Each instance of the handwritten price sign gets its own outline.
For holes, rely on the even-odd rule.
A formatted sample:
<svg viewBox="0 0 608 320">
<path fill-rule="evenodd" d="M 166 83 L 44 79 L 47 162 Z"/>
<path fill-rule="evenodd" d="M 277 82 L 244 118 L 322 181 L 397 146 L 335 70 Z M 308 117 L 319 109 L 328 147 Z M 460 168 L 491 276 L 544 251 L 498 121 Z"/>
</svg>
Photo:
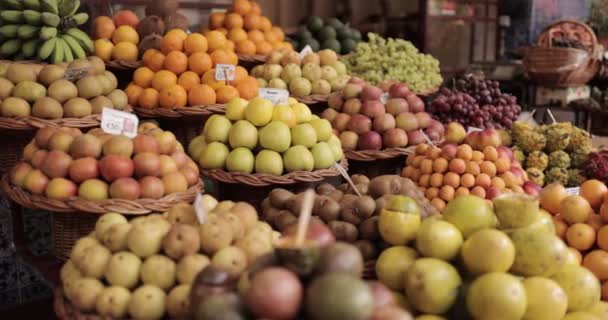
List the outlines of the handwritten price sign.
<svg viewBox="0 0 608 320">
<path fill-rule="evenodd" d="M 109 134 L 116 135 L 124 135 L 131 138 L 135 138 L 137 135 L 138 122 L 139 122 L 138 118 L 133 114 L 109 108 L 104 107 L 102 111 L 101 127 L 103 131 Z"/>
<path fill-rule="evenodd" d="M 259 96 L 264 99 L 270 100 L 274 105 L 285 104 L 289 103 L 288 102 L 289 94 L 287 90 L 281 89 L 264 88 L 260 88 L 259 91 Z"/>
<path fill-rule="evenodd" d="M 217 64 L 216 67 L 215 79 L 218 81 L 232 81 L 234 80 L 235 72 L 235 65 L 223 64 Z"/>
</svg>

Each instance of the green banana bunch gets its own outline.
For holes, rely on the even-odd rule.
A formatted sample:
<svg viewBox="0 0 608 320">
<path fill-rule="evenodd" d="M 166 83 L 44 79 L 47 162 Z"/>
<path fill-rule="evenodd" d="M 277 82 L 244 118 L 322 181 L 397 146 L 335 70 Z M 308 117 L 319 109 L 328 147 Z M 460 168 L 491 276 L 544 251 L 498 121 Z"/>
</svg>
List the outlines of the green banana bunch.
<svg viewBox="0 0 608 320">
<path fill-rule="evenodd" d="M 43 44 L 39 47 L 38 52 L 38 58 L 41 60 L 45 60 L 49 58 L 53 52 L 55 48 L 57 42 L 57 38 L 53 37 L 53 38 L 47 40 L 43 42 Z"/>
<path fill-rule="evenodd" d="M 58 15 L 47 12 L 43 12 L 41 15 L 41 19 L 43 23 L 47 26 L 54 27 L 58 27 L 61 21 L 61 19 Z"/>
<path fill-rule="evenodd" d="M 93 52 L 94 50 L 94 45 L 92 41 L 88 35 L 84 32 L 79 29 L 75 28 L 71 28 L 67 30 L 66 34 L 71 36 L 75 38 L 84 49 L 89 52 Z"/>
<path fill-rule="evenodd" d="M 40 11 L 41 5 L 39 0 L 23 0 L 23 3 L 25 7 L 31 10 Z"/>
<path fill-rule="evenodd" d="M 23 11 L 23 15 L 25 22 L 29 25 L 38 26 L 42 24 L 41 13 L 37 11 L 33 10 L 25 10 Z"/>
<path fill-rule="evenodd" d="M 34 57 L 38 48 L 40 41 L 39 39 L 31 39 L 24 43 L 23 44 L 21 48 L 21 54 L 26 58 L 30 58 Z"/>
<path fill-rule="evenodd" d="M 6 41 L 0 47 L 0 55 L 4 56 L 8 56 L 12 55 L 16 53 L 20 50 L 22 42 L 22 40 L 18 38 L 17 38 Z"/>
<path fill-rule="evenodd" d="M 58 5 L 58 14 L 62 17 L 66 17 L 75 15 L 80 6 L 80 0 L 60 0 L 60 2 Z"/>
<path fill-rule="evenodd" d="M 65 34 L 60 37 L 65 41 L 65 42 L 73 54 L 74 58 L 77 59 L 85 58 L 86 57 L 86 53 L 82 46 L 80 44 L 78 40 L 72 36 L 68 34 Z"/>
<path fill-rule="evenodd" d="M 28 25 L 21 25 L 18 29 L 17 34 L 19 38 L 24 39 L 29 39 L 35 37 L 40 31 L 40 27 Z"/>
<path fill-rule="evenodd" d="M 51 63 L 55 64 L 60 63 L 63 61 L 64 57 L 64 43 L 62 39 L 60 38 L 56 38 L 56 43 L 53 51 L 50 58 Z"/>
<path fill-rule="evenodd" d="M 21 11 L 13 10 L 3 10 L 1 11 L 0 12 L 0 16 L 5 23 L 22 23 L 23 21 L 23 14 Z"/>
<path fill-rule="evenodd" d="M 57 1 L 55 0 L 40 0 L 40 7 L 43 12 L 47 12 L 55 14 L 59 14 L 58 5 Z"/>
<path fill-rule="evenodd" d="M 57 28 L 44 26 L 44 27 L 41 28 L 40 34 L 40 38 L 43 40 L 48 40 L 57 36 L 58 30 L 57 32 Z"/>
<path fill-rule="evenodd" d="M 19 27 L 19 25 L 11 24 L 7 25 L 5 25 L 1 27 L 0 28 L 0 36 L 1 36 L 8 39 L 9 38 L 14 38 L 18 35 L 17 34 Z"/>
<path fill-rule="evenodd" d="M 6 9 L 23 10 L 22 2 L 18 0 L 4 0 L 0 1 L 0 6 L 1 6 Z"/>
</svg>

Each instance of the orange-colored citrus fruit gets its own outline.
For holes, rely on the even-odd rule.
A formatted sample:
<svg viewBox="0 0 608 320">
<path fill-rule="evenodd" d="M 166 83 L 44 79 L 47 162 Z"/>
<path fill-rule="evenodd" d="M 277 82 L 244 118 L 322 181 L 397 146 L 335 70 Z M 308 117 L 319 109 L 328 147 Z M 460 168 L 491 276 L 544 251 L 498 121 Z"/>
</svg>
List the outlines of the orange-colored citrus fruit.
<svg viewBox="0 0 608 320">
<path fill-rule="evenodd" d="M 192 54 L 196 52 L 206 52 L 208 48 L 208 45 L 206 37 L 199 33 L 193 33 L 189 35 L 188 36 L 184 42 L 184 49 L 187 54 Z"/>
<path fill-rule="evenodd" d="M 608 252 L 601 250 L 593 250 L 586 255 L 583 260 L 582 265 L 594 273 L 595 276 L 601 281 L 608 280 Z"/>
<path fill-rule="evenodd" d="M 547 211 L 552 214 L 558 214 L 560 209 L 560 203 L 567 195 L 565 188 L 560 184 L 556 183 L 545 187 L 540 193 L 539 198 L 540 203 L 541 207 Z"/>
<path fill-rule="evenodd" d="M 595 230 L 590 226 L 584 223 L 576 223 L 571 225 L 566 232 L 566 240 L 568 245 L 578 250 L 583 251 L 587 250 L 593 246 L 595 242 Z"/>
<path fill-rule="evenodd" d="M 159 91 L 163 89 L 171 86 L 177 83 L 177 78 L 176 74 L 167 70 L 162 70 L 158 72 L 157 72 L 154 77 L 151 84 L 153 88 Z"/>
<path fill-rule="evenodd" d="M 274 34 L 278 41 L 282 41 L 285 39 L 285 35 L 283 31 L 280 27 L 275 26 L 271 28 L 271 30 Z"/>
<path fill-rule="evenodd" d="M 271 53 L 273 49 L 272 45 L 269 42 L 265 41 L 258 41 L 260 42 L 256 42 L 256 54 L 263 55 L 267 55 Z"/>
<path fill-rule="evenodd" d="M 565 197 L 560 204 L 560 214 L 565 221 L 571 224 L 583 222 L 587 220 L 589 216 L 593 212 L 591 207 L 586 199 L 580 196 L 574 195 Z"/>
<path fill-rule="evenodd" d="M 597 232 L 597 243 L 598 247 L 604 250 L 608 250 L 608 225 L 601 227 Z"/>
<path fill-rule="evenodd" d="M 153 78 L 155 74 L 152 70 L 146 67 L 139 67 L 134 73 L 133 78 L 133 82 L 137 85 L 143 88 L 147 88 L 150 87 Z"/>
<path fill-rule="evenodd" d="M 608 194 L 608 189 L 604 183 L 596 179 L 591 179 L 582 183 L 580 187 L 580 195 L 588 201 L 592 208 L 596 210 L 599 209 L 603 202 L 605 195 Z"/>
<path fill-rule="evenodd" d="M 603 302 L 604 301 L 608 301 L 608 281 L 605 281 L 602 285 L 601 294 Z"/>
<path fill-rule="evenodd" d="M 231 29 L 238 28 L 243 28 L 244 21 L 242 16 L 236 13 L 230 13 L 228 14 L 227 14 L 224 20 L 224 27 L 229 30 Z"/>
<path fill-rule="evenodd" d="M 167 34 L 161 39 L 160 43 L 160 47 L 161 51 L 165 54 L 167 54 L 173 51 L 177 51 L 181 52 L 183 50 L 184 40 L 181 39 L 181 37 L 175 34 L 169 35 L 171 34 Z"/>
<path fill-rule="evenodd" d="M 210 15 L 209 20 L 209 28 L 212 29 L 216 29 L 222 27 L 225 17 L 225 13 L 221 12 L 215 12 Z"/>
<path fill-rule="evenodd" d="M 168 70 L 178 75 L 184 72 L 188 69 L 188 57 L 183 52 L 179 51 L 170 51 L 166 56 L 164 63 L 164 69 Z"/>
<path fill-rule="evenodd" d="M 248 14 L 251 10 L 252 8 L 252 4 L 247 0 L 235 0 L 231 8 L 231 11 L 236 13 L 240 15 L 244 15 Z"/>
<path fill-rule="evenodd" d="M 237 85 L 236 86 L 237 89 L 241 98 L 248 100 L 250 100 L 258 96 L 259 86 L 258 80 L 254 78 L 254 77 L 248 76 L 243 82 Z"/>
<path fill-rule="evenodd" d="M 159 92 L 153 88 L 145 88 L 147 89 L 143 89 L 143 90 L 139 96 L 138 101 L 138 106 L 144 108 L 152 109 L 157 107 L 158 106 L 159 98 Z"/>
<path fill-rule="evenodd" d="M 568 227 L 567 223 L 560 218 L 562 217 L 558 217 L 554 216 L 553 219 L 554 224 L 556 229 L 556 235 L 563 239 L 565 238 Z"/>
<path fill-rule="evenodd" d="M 262 19 L 259 15 L 250 13 L 244 16 L 244 28 L 247 30 L 253 30 L 260 29 Z"/>
<path fill-rule="evenodd" d="M 138 99 L 141 94 L 143 90 L 143 88 L 133 83 L 131 83 L 125 88 L 125 92 L 128 98 L 128 101 L 129 105 L 133 106 L 137 106 L 138 102 Z"/>
<path fill-rule="evenodd" d="M 93 37 L 96 39 L 111 39 L 114 31 L 115 31 L 116 27 L 111 17 L 105 16 L 98 16 L 93 23 L 93 28 L 94 32 Z"/>
<path fill-rule="evenodd" d="M 188 35 L 184 30 L 177 28 L 175 28 L 170 30 L 164 35 L 175 36 L 179 37 L 183 41 L 185 41 Z"/>
<path fill-rule="evenodd" d="M 216 90 L 222 86 L 226 85 L 226 82 L 222 80 L 220 81 L 216 80 L 215 77 L 215 69 L 211 69 L 204 73 L 202 77 L 201 82 L 203 84 L 205 84 Z"/>
<path fill-rule="evenodd" d="M 252 30 L 248 32 L 248 38 L 255 43 L 266 40 L 264 35 L 263 32 L 262 32 L 258 30 Z"/>
<path fill-rule="evenodd" d="M 245 81 L 248 76 L 248 73 L 246 69 L 241 66 L 236 66 L 235 69 L 235 73 L 234 78 L 231 82 L 231 84 L 235 86 Z"/>
<path fill-rule="evenodd" d="M 159 96 L 159 106 L 165 108 L 175 108 L 184 107 L 187 102 L 187 93 L 185 89 L 179 85 L 175 84 L 160 91 Z"/>
<path fill-rule="evenodd" d="M 234 87 L 230 85 L 226 85 L 217 89 L 216 94 L 217 103 L 224 104 L 228 103 L 228 102 L 234 98 L 235 98 L 239 97 L 239 93 L 237 89 Z"/>
<path fill-rule="evenodd" d="M 195 73 L 191 71 L 187 71 L 183 73 L 182 73 L 178 79 L 177 84 L 184 88 L 186 91 L 190 91 L 194 86 L 200 84 L 200 77 Z"/>
<path fill-rule="evenodd" d="M 188 94 L 188 103 L 190 106 L 207 105 L 216 103 L 216 95 L 215 90 L 211 87 L 205 84 L 200 84 L 193 87 Z"/>
<path fill-rule="evenodd" d="M 112 52 L 112 58 L 115 60 L 120 60 L 124 61 L 133 62 L 137 61 L 138 57 L 138 46 L 130 42 L 119 42 L 113 47 Z"/>
<path fill-rule="evenodd" d="M 271 30 L 272 26 L 271 20 L 264 16 L 263 15 L 260 19 L 259 29 L 262 31 L 267 31 Z"/>
<path fill-rule="evenodd" d="M 592 227 L 596 231 L 604 225 L 602 218 L 599 214 L 592 213 L 587 220 L 586 223 Z"/>
<path fill-rule="evenodd" d="M 188 62 L 189 69 L 199 75 L 202 75 L 213 67 L 213 62 L 208 54 L 203 52 L 198 52 L 193 54 L 189 57 Z"/>
<path fill-rule="evenodd" d="M 161 70 L 163 66 L 165 58 L 165 55 L 161 52 L 155 49 L 148 49 L 144 54 L 142 58 L 143 64 L 147 67 L 151 69 L 152 71 L 157 72 Z"/>
<path fill-rule="evenodd" d="M 217 30 L 212 30 L 214 31 L 211 31 L 206 35 L 208 43 L 208 51 L 213 51 L 224 47 L 227 40 L 225 35 L 221 32 Z"/>
<path fill-rule="evenodd" d="M 228 34 L 228 39 L 234 42 L 234 43 L 238 43 L 240 41 L 245 40 L 248 38 L 247 33 L 244 29 L 240 28 L 236 28 L 231 30 L 230 30 Z"/>
<path fill-rule="evenodd" d="M 250 12 L 253 13 L 260 15 L 261 15 L 261 9 L 258 3 L 256 2 L 250 2 L 251 6 Z"/>
</svg>

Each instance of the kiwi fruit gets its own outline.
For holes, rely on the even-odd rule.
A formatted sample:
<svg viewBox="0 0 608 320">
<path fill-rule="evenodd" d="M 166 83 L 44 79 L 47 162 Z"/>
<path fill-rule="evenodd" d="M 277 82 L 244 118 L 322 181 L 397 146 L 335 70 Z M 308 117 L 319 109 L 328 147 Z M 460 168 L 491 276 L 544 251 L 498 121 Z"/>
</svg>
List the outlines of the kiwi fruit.
<svg viewBox="0 0 608 320">
<path fill-rule="evenodd" d="M 275 207 L 279 209 L 284 209 L 287 201 L 292 197 L 295 195 L 291 192 L 287 190 L 279 188 L 276 189 L 273 189 L 270 193 L 268 198 L 271 204 Z"/>
<path fill-rule="evenodd" d="M 377 216 L 373 216 L 363 221 L 359 226 L 359 230 L 360 238 L 365 240 L 376 241 L 380 237 L 378 229 L 378 225 L 379 217 Z"/>
<path fill-rule="evenodd" d="M 370 179 L 366 176 L 361 174 L 355 174 L 351 176 L 351 180 L 352 180 L 354 184 L 368 184 L 370 183 Z"/>
<path fill-rule="evenodd" d="M 400 194 L 402 187 L 401 182 L 401 177 L 396 175 L 385 175 L 374 178 L 370 181 L 369 186 L 369 195 L 373 197 L 373 198 L 377 198 L 383 195 L 392 194 Z"/>
<path fill-rule="evenodd" d="M 358 239 L 358 231 L 354 224 L 342 221 L 333 221 L 328 223 L 328 226 L 336 238 L 337 241 L 353 242 Z"/>
<path fill-rule="evenodd" d="M 328 183 L 322 183 L 317 186 L 316 191 L 319 195 L 327 195 L 334 191 L 335 189 L 336 188 L 332 185 Z"/>
<path fill-rule="evenodd" d="M 374 244 L 371 242 L 367 240 L 358 240 L 353 243 L 354 244 L 360 252 L 362 256 L 364 261 L 367 261 L 372 260 L 377 258 L 378 254 L 377 250 Z"/>
<path fill-rule="evenodd" d="M 333 221 L 338 219 L 340 215 L 340 205 L 336 201 L 331 198 L 327 196 L 317 196 L 315 199 L 315 203 L 313 209 L 313 213 L 325 222 Z"/>
<path fill-rule="evenodd" d="M 279 215 L 276 217 L 275 222 L 275 226 L 281 233 L 291 225 L 295 223 L 297 223 L 298 220 L 291 212 L 283 210 L 284 211 L 280 211 Z"/>
<path fill-rule="evenodd" d="M 149 35 L 154 34 L 163 35 L 165 32 L 165 24 L 161 17 L 155 15 L 146 16 L 142 21 L 140 21 L 137 27 L 137 32 L 139 33 L 140 37 L 144 38 Z"/>
<path fill-rule="evenodd" d="M 358 217 L 362 219 L 366 219 L 372 216 L 374 213 L 376 209 L 376 203 L 374 199 L 372 197 L 368 196 L 362 196 L 355 200 L 354 204 L 355 210 L 356 208 L 355 213 Z"/>
<path fill-rule="evenodd" d="M 360 184 L 356 184 L 355 187 L 359 192 L 362 195 L 367 195 L 369 191 L 369 184 L 363 183 L 358 183 Z M 353 189 L 352 192 L 353 193 L 355 193 Z"/>
<path fill-rule="evenodd" d="M 275 209 L 274 208 L 270 202 L 270 200 L 269 198 L 265 198 L 262 202 L 260 206 L 262 214 L 265 214 L 265 212 L 271 209 Z"/>
<path fill-rule="evenodd" d="M 157 34 L 150 34 L 144 37 L 143 37 L 138 46 L 139 53 L 140 52 L 144 52 L 150 49 L 159 49 L 162 36 Z"/>
<path fill-rule="evenodd" d="M 337 189 L 335 189 L 335 190 L 328 194 L 327 195 L 335 201 L 340 201 L 344 195 L 345 194 L 341 191 Z"/>
<path fill-rule="evenodd" d="M 177 12 L 179 8 L 179 2 L 176 0 L 151 0 L 145 9 L 146 16 L 151 16 L 155 15 L 163 18 L 171 15 Z"/>
<path fill-rule="evenodd" d="M 176 12 L 166 17 L 165 16 L 164 21 L 166 30 L 181 29 L 187 32 L 190 28 L 190 23 L 187 17 L 178 12 Z"/>
<path fill-rule="evenodd" d="M 339 190 L 345 193 L 347 193 L 350 188 L 350 185 L 347 183 L 343 183 L 341 184 L 336 188 Z"/>
<path fill-rule="evenodd" d="M 300 213 L 302 209 L 304 200 L 304 193 L 300 193 L 298 194 L 293 196 L 289 198 L 290 199 L 285 202 L 284 208 L 292 212 L 295 216 L 299 216 Z"/>
<path fill-rule="evenodd" d="M 271 224 L 271 225 L 276 226 L 277 224 L 277 217 L 285 213 L 287 213 L 291 214 L 292 213 L 286 210 L 280 210 L 275 208 L 271 208 L 264 212 L 265 215 L 264 220 Z"/>
</svg>

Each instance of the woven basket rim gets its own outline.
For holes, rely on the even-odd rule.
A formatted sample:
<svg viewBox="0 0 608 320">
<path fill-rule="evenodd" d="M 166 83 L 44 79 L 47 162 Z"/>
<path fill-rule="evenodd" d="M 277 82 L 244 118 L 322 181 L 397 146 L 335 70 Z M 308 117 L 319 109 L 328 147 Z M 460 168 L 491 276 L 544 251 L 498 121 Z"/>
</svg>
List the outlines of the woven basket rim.
<svg viewBox="0 0 608 320">
<path fill-rule="evenodd" d="M 143 62 L 140 60 L 134 62 L 121 60 L 113 60 L 105 62 L 106 67 L 108 68 L 127 70 L 131 70 L 136 69 L 142 66 Z"/>
<path fill-rule="evenodd" d="M 259 187 L 275 185 L 284 185 L 307 182 L 318 182 L 328 177 L 339 176 L 340 172 L 333 166 L 330 168 L 312 171 L 298 171 L 292 172 L 279 176 L 262 173 L 257 173 L 251 174 L 235 172 L 230 172 L 218 169 L 200 169 L 201 175 L 206 178 L 232 184 L 241 184 Z M 348 168 L 348 162 L 346 158 L 343 158 L 339 163 L 346 171 Z"/>
<path fill-rule="evenodd" d="M 101 114 L 92 114 L 82 118 L 62 118 L 49 120 L 31 116 L 15 118 L 4 117 L 0 117 L 0 129 L 13 130 L 34 130 L 46 127 L 51 127 L 90 128 L 99 126 L 101 121 Z M 131 106 L 126 106 L 122 111 L 131 113 L 133 110 Z"/>
<path fill-rule="evenodd" d="M 332 93 L 324 95 L 322 94 L 315 94 L 307 96 L 301 97 L 294 97 L 297 101 L 306 104 L 311 104 L 327 102 L 332 94 L 336 92 L 332 92 Z"/>
<path fill-rule="evenodd" d="M 180 108 L 156 108 L 152 109 L 142 108 L 138 107 L 134 109 L 135 114 L 141 117 L 148 118 L 177 118 L 193 116 L 206 116 L 214 114 L 221 114 L 225 113 L 226 109 L 226 104 L 211 104 L 209 105 L 188 106 Z"/>
<path fill-rule="evenodd" d="M 257 54 L 251 55 L 237 54 L 239 61 L 250 62 L 262 63 L 266 62 L 266 56 L 264 55 L 259 55 Z"/>
<path fill-rule="evenodd" d="M 197 193 L 204 192 L 204 186 L 203 182 L 200 178 L 198 183 L 190 187 L 187 191 L 166 195 L 159 199 L 140 199 L 134 200 L 114 199 L 110 199 L 99 201 L 90 201 L 74 197 L 65 201 L 50 199 L 42 195 L 35 195 L 17 186 L 11 185 L 9 181 L 9 173 L 3 175 L 0 185 L 3 191 L 14 201 L 22 206 L 30 208 L 47 210 L 53 212 L 81 212 L 101 214 L 109 212 L 115 212 L 128 215 L 141 215 L 156 212 L 165 212 L 179 202 L 193 202 Z"/>
<path fill-rule="evenodd" d="M 416 146 L 411 146 L 404 148 L 390 148 L 379 150 L 344 150 L 345 157 L 349 160 L 355 161 L 368 162 L 379 160 L 383 160 L 392 159 L 401 156 L 406 156 L 414 154 Z"/>
</svg>

